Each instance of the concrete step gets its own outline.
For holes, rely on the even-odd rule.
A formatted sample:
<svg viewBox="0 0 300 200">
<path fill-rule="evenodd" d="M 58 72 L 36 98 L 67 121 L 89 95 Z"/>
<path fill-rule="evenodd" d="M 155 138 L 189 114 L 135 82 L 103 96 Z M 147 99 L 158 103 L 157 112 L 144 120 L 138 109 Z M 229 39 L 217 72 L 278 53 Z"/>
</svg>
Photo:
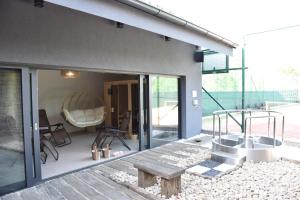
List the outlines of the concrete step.
<svg viewBox="0 0 300 200">
<path fill-rule="evenodd" d="M 228 153 L 220 151 L 213 151 L 211 155 L 211 159 L 218 162 L 226 163 L 228 164 L 239 165 L 246 161 L 246 155 L 244 154 L 236 154 Z"/>
</svg>

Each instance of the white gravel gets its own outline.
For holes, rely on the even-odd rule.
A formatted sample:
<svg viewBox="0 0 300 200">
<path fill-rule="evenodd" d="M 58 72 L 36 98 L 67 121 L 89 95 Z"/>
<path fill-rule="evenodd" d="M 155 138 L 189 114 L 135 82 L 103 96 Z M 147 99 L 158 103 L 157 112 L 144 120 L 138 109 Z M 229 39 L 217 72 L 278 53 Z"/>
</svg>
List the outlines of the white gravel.
<svg viewBox="0 0 300 200">
<path fill-rule="evenodd" d="M 192 150 L 196 152 L 194 153 L 189 153 L 185 151 L 176 151 L 173 153 L 180 154 L 188 157 L 184 158 L 168 155 L 164 155 L 160 156 L 160 158 L 164 158 L 178 162 L 176 164 L 172 163 L 167 163 L 173 165 L 180 167 L 188 167 L 196 164 L 206 159 L 210 158 L 210 150 L 207 150 L 192 148 L 189 150 Z"/>
<path fill-rule="evenodd" d="M 177 196 L 170 197 L 173 200 L 199 200 L 204 199 L 211 200 L 254 199 L 270 200 L 277 199 L 279 200 L 284 199 L 300 199 L 300 164 L 295 163 L 288 161 L 277 161 L 267 163 L 263 162 L 259 163 L 245 162 L 242 167 L 223 176 L 218 178 L 208 179 L 195 175 L 187 174 L 182 175 L 182 193 Z M 130 182 L 133 186 L 137 187 L 137 177 L 131 176 L 125 173 L 113 174 L 114 180 Z M 159 199 L 165 199 L 160 194 L 160 180 L 158 179 L 159 184 L 143 189 L 138 189 L 144 192 L 155 195 Z"/>
<path fill-rule="evenodd" d="M 184 199 L 188 200 L 211 199 L 215 200 L 238 199 L 281 199 L 300 199 L 300 164 L 296 164 L 288 161 L 266 162 L 258 163 L 246 162 L 242 167 L 228 174 L 216 179 L 205 179 L 201 177 L 187 174 L 182 175 L 182 186 L 183 190 L 181 194 L 176 197 L 172 197 L 171 199 Z"/>
<path fill-rule="evenodd" d="M 110 175 L 110 176 L 114 181 L 124 183 L 128 183 L 132 185 L 137 185 L 137 177 L 135 176 L 130 175 L 127 173 L 123 171 L 120 171 L 115 173 Z"/>
</svg>

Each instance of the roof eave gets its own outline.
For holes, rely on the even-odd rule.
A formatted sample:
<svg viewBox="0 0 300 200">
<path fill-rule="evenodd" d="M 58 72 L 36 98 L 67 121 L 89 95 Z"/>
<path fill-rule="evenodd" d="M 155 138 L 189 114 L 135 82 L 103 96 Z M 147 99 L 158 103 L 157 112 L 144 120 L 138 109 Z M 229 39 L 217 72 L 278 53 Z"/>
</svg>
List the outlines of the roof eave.
<svg viewBox="0 0 300 200">
<path fill-rule="evenodd" d="M 114 0 L 121 3 L 122 3 L 140 10 L 147 13 L 165 20 L 172 23 L 182 26 L 186 27 L 186 28 L 197 32 L 216 41 L 220 42 L 231 48 L 237 48 L 238 44 L 234 42 L 208 30 L 193 23 L 176 16 L 172 14 L 155 7 L 140 1 L 136 0 Z"/>
</svg>

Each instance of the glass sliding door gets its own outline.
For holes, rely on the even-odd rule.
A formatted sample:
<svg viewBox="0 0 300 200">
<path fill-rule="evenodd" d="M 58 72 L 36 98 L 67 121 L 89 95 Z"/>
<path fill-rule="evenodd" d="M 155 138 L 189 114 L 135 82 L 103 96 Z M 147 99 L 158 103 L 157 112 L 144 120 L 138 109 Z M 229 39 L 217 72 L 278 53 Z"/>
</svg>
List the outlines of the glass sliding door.
<svg viewBox="0 0 300 200">
<path fill-rule="evenodd" d="M 0 67 L 0 195 L 18 189 L 22 188 L 26 186 L 25 175 L 25 165 L 24 142 L 23 122 L 22 103 L 22 70 L 2 69 Z"/>
<path fill-rule="evenodd" d="M 157 76 L 152 75 L 149 82 L 150 86 L 150 92 L 149 96 L 150 102 L 150 113 L 151 125 L 150 129 L 151 133 L 151 147 L 159 146 L 160 145 L 177 140 L 178 140 L 179 136 L 179 77 Z"/>
<path fill-rule="evenodd" d="M 36 88 L 34 82 L 36 77 L 26 68 L 15 68 L 1 67 L 0 65 L 0 196 L 4 194 L 18 190 L 27 186 L 31 186 L 40 180 L 39 139 L 38 135 L 36 135 L 38 124 L 36 124 L 36 103 L 35 92 Z"/>
</svg>

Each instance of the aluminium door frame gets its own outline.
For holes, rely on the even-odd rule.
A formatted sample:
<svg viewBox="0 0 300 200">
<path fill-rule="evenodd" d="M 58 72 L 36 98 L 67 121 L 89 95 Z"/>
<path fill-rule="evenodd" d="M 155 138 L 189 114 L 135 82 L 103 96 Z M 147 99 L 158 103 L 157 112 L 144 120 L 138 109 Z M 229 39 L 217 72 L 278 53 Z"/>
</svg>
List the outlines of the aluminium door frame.
<svg viewBox="0 0 300 200">
<path fill-rule="evenodd" d="M 140 92 L 141 90 L 145 95 L 141 94 L 141 92 L 140 93 L 140 107 L 141 113 L 144 113 L 144 105 L 141 105 L 144 102 L 142 98 L 146 98 L 145 100 L 147 112 L 146 115 L 147 121 L 145 125 L 144 116 L 140 115 L 140 119 L 144 120 L 140 122 L 140 133 L 147 132 L 147 147 L 145 148 L 149 149 L 153 148 L 152 141 L 152 126 L 153 128 L 152 119 L 152 107 L 153 103 L 152 96 L 152 82 L 151 84 L 152 77 L 156 76 L 160 76 L 177 78 L 178 90 L 178 139 L 182 139 L 183 135 L 182 131 L 187 131 L 185 130 L 186 124 L 186 112 L 185 108 L 186 94 L 186 81 L 185 77 L 181 76 L 171 76 L 156 74 L 149 74 L 145 75 L 140 75 L 139 83 Z M 144 136 L 143 133 L 140 137 L 140 150 L 142 150 L 141 145 L 144 144 Z M 143 82 L 144 78 L 146 82 L 146 91 L 143 90 Z M 145 128 L 147 130 L 144 130 L 144 126 Z"/>
<path fill-rule="evenodd" d="M 40 153 L 39 140 L 38 121 L 34 121 L 38 118 L 37 112 L 34 112 L 37 107 L 37 96 L 33 98 L 33 95 L 37 95 L 36 74 L 36 70 L 32 70 L 28 67 L 16 66 L 10 66 L 0 65 L 1 70 L 2 69 L 21 70 L 21 84 L 22 92 L 21 90 L 22 106 L 23 135 L 24 153 L 25 181 L 26 187 L 30 187 L 36 184 L 41 181 L 41 174 Z M 35 87 L 36 90 L 34 91 L 31 90 Z M 32 125 L 36 123 L 36 126 Z"/>
<path fill-rule="evenodd" d="M 31 127 L 33 138 L 33 142 L 32 146 L 34 151 L 33 164 L 34 164 L 33 185 L 37 184 L 38 183 L 42 180 L 41 169 L 40 140 L 39 126 L 38 101 L 38 86 L 37 69 L 29 69 L 29 75 L 30 81 L 29 79 L 30 87 L 30 95 L 31 111 Z"/>
<path fill-rule="evenodd" d="M 144 82 L 145 76 L 143 75 L 139 75 L 138 84 L 139 103 L 139 129 L 138 133 L 139 137 L 139 151 L 141 151 L 145 149 L 144 134 L 145 129 L 144 108 Z"/>
</svg>

